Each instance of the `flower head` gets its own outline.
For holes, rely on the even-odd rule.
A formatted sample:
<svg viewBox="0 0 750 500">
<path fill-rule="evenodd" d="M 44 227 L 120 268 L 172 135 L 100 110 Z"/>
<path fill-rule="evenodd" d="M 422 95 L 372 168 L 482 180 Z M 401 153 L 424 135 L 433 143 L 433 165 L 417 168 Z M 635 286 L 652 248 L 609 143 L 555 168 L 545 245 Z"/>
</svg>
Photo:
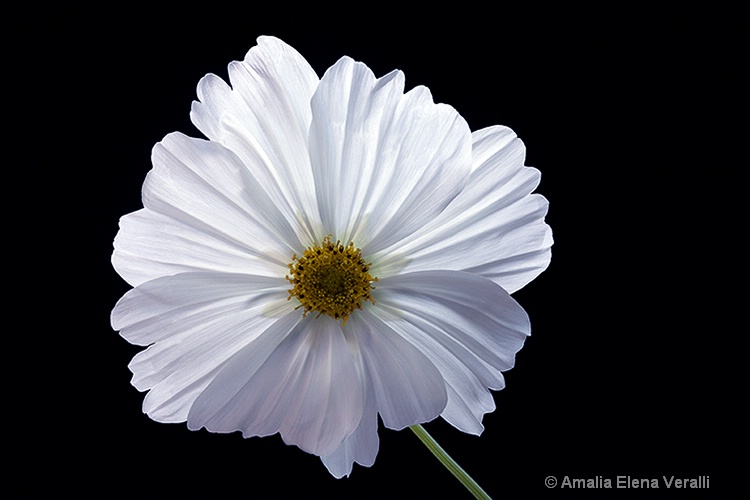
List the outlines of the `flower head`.
<svg viewBox="0 0 750 500">
<path fill-rule="evenodd" d="M 171 133 L 153 148 L 153 167 L 143 186 L 143 209 L 122 217 L 112 262 L 120 275 L 133 286 L 112 311 L 112 325 L 128 342 L 148 347 L 132 359 L 133 385 L 146 393 L 143 411 L 158 422 L 187 422 L 188 428 L 222 432 L 241 431 L 245 437 L 280 433 L 285 442 L 319 456 L 336 477 L 350 474 L 353 462 L 371 466 L 378 451 L 378 414 L 387 428 L 398 429 L 442 417 L 463 432 L 480 434 L 483 415 L 495 409 L 490 391 L 504 387 L 502 371 L 509 370 L 530 329 L 526 313 L 509 295 L 537 276 L 550 263 L 551 231 L 544 221 L 548 202 L 534 191 L 540 172 L 524 165 L 524 146 L 509 128 L 497 126 L 472 132 L 459 114 L 447 105 L 435 104 L 425 86 L 404 93 L 404 75 L 397 70 L 377 79 L 365 65 L 343 57 L 320 78 L 295 50 L 273 37 L 261 37 L 242 62 L 229 64 L 230 85 L 210 73 L 200 81 L 190 117 L 208 141 Z"/>
</svg>

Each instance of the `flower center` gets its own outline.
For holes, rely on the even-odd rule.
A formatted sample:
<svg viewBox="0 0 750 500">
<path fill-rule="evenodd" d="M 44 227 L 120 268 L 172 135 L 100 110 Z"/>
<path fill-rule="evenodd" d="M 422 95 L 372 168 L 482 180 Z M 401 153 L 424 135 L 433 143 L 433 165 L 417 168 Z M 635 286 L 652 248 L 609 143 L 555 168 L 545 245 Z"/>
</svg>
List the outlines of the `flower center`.
<svg viewBox="0 0 750 500">
<path fill-rule="evenodd" d="M 291 276 L 287 274 L 286 279 L 293 285 L 293 289 L 289 290 L 289 299 L 296 297 L 304 309 L 303 317 L 309 312 L 317 312 L 318 316 L 326 314 L 336 319 L 342 319 L 344 325 L 354 309 L 362 309 L 362 301 L 368 300 L 375 303 L 370 294 L 373 288 L 372 283 L 379 280 L 370 276 L 369 269 L 372 263 L 366 263 L 359 248 L 355 248 L 351 241 L 346 247 L 337 240 L 335 244 L 330 239 L 332 235 L 327 235 L 320 245 L 316 243 L 304 251 L 302 257 L 292 256 L 292 262 L 288 265 Z"/>
</svg>

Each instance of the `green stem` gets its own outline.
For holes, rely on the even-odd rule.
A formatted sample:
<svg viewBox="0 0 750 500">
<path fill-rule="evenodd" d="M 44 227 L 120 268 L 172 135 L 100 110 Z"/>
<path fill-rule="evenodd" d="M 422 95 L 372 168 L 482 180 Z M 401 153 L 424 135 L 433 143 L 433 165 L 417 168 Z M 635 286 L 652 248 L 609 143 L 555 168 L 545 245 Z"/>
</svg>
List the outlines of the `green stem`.
<svg viewBox="0 0 750 500">
<path fill-rule="evenodd" d="M 409 427 L 433 454 L 477 499 L 491 500 L 489 496 L 445 451 L 430 435 L 420 424 Z"/>
</svg>

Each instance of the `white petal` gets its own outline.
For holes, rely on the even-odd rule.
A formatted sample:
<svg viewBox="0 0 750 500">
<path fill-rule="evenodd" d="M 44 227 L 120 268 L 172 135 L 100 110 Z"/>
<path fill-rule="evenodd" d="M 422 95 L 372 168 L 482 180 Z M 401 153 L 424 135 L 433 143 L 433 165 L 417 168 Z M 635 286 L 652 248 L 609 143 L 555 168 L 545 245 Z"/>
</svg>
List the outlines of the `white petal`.
<svg viewBox="0 0 750 500">
<path fill-rule="evenodd" d="M 371 257 L 379 266 L 372 270 L 380 275 L 439 269 L 459 270 L 480 274 L 493 280 L 511 293 L 521 288 L 545 269 L 549 265 L 552 241 L 551 230 L 544 220 L 548 205 L 547 200 L 539 195 L 530 194 L 538 185 L 540 174 L 536 169 L 524 167 L 525 150 L 522 142 L 505 127 L 492 127 L 474 133 L 474 170 L 467 185 L 445 210 L 405 243 Z"/>
<path fill-rule="evenodd" d="M 248 246 L 254 246 L 252 241 L 247 246 L 219 236 L 215 233 L 196 228 L 194 224 L 179 221 L 148 209 L 142 209 L 120 218 L 120 229 L 115 239 L 112 260 L 113 265 L 117 271 L 130 285 L 135 286 L 156 278 L 186 272 L 202 272 L 207 271 L 232 273 L 239 271 L 249 274 L 282 277 L 288 270 L 278 262 L 270 262 L 266 259 L 254 256 L 260 250 L 249 250 Z"/>
<path fill-rule="evenodd" d="M 357 429 L 348 437 L 342 443 L 333 453 L 321 457 L 322 461 L 332 475 L 338 479 L 351 473 L 354 461 L 367 468 L 374 464 L 379 448 L 377 406 L 369 375 L 365 372 L 360 358 L 360 377 L 363 377 L 364 395 L 364 405 L 363 416 Z"/>
<path fill-rule="evenodd" d="M 112 313 L 112 327 L 130 342 L 137 345 L 154 344 L 134 357 L 129 366 L 134 375 L 132 383 L 140 390 L 150 390 L 144 402 L 144 411 L 155 420 L 165 422 L 177 422 L 186 420 L 189 406 L 228 358 L 255 338 L 278 318 L 268 313 L 271 303 L 284 304 L 288 287 L 283 279 L 231 274 L 207 273 L 185 273 L 152 280 L 128 292 L 117 304 Z"/>
<path fill-rule="evenodd" d="M 359 425 L 363 412 L 362 385 L 356 371 L 354 361 L 338 322 L 325 316 L 301 318 L 299 311 L 294 311 L 280 319 L 258 338 L 235 355 L 195 401 L 188 417 L 188 425 L 192 430 L 204 427 L 213 432 L 231 432 L 240 429 L 245 437 L 270 435 L 279 432 L 286 443 L 296 445 L 304 450 L 317 455 L 331 454 Z"/>
<path fill-rule="evenodd" d="M 235 105 L 231 87 L 219 77 L 213 74 L 208 74 L 199 81 L 197 88 L 198 101 L 193 101 L 190 114 L 193 124 L 210 139 L 218 141 L 222 138 L 222 117 L 225 113 L 230 112 Z"/>
<path fill-rule="evenodd" d="M 445 407 L 447 399 L 445 383 L 435 365 L 420 351 L 382 321 L 365 310 L 354 313 L 346 325 L 347 337 L 359 354 L 364 371 L 370 379 L 378 411 L 386 427 L 399 430 L 408 426 L 429 421 L 439 415 Z"/>
<path fill-rule="evenodd" d="M 320 225 L 307 146 L 307 137 L 311 119 L 310 100 L 319 80 L 313 69 L 297 51 L 274 37 L 259 37 L 257 46 L 250 50 L 243 61 L 230 63 L 229 70 L 232 89 L 215 75 L 207 75 L 198 85 L 198 95 L 201 102 L 194 102 L 191 114 L 194 123 L 209 138 L 229 148 L 242 160 L 273 202 L 295 228 L 306 246 L 314 239 L 322 239 Z"/>
<path fill-rule="evenodd" d="M 470 172 L 471 138 L 467 124 L 452 107 L 433 103 L 429 90 L 420 86 L 403 95 L 404 76 L 399 72 L 393 72 L 377 80 L 367 66 L 343 57 L 325 73 L 312 100 L 313 119 L 310 131 L 310 156 L 315 175 L 315 184 L 323 225 L 338 239 L 355 241 L 360 248 L 372 253 L 400 241 L 440 213 L 462 188 Z"/>
<path fill-rule="evenodd" d="M 469 364 L 476 361 L 472 360 L 469 353 L 463 353 L 455 346 L 447 346 L 434 341 L 432 337 L 440 338 L 444 333 L 423 319 L 411 313 L 400 312 L 400 316 L 395 316 L 388 306 L 380 308 L 374 308 L 373 313 L 380 317 L 396 331 L 415 345 L 436 365 L 445 381 L 447 392 L 447 405 L 441 415 L 450 423 L 464 432 L 479 435 L 483 429 L 481 422 L 483 414 L 493 411 L 495 407 L 493 398 L 488 390 L 488 386 L 498 389 L 503 387 L 503 378 L 499 372 L 491 372 L 486 365 L 482 365 L 484 382 L 465 364 L 462 358 L 469 358 Z M 404 321 L 405 316 L 409 321 Z"/>
<path fill-rule="evenodd" d="M 528 318 L 524 310 L 499 286 L 490 280 L 474 274 L 452 271 L 424 271 L 382 279 L 373 294 L 377 305 L 369 309 L 398 333 L 418 347 L 438 368 L 448 387 L 448 403 L 442 416 L 461 430 L 477 434 L 482 431 L 481 422 L 483 414 L 494 409 L 494 403 L 488 393 L 487 389 L 500 389 L 505 385 L 500 372 L 512 368 L 516 354 L 530 332 Z"/>
<path fill-rule="evenodd" d="M 509 127 L 501 126 L 491 126 L 472 132 L 472 172 L 492 159 L 496 153 L 503 150 L 518 137 Z"/>
<path fill-rule="evenodd" d="M 155 146 L 153 152 L 153 168 L 149 173 L 143 187 L 143 201 L 145 207 L 212 235 L 216 238 L 240 247 L 250 256 L 285 266 L 290 256 L 300 245 L 295 232 L 238 158 L 229 150 L 214 142 L 191 138 L 178 133 L 172 133 Z"/>
</svg>

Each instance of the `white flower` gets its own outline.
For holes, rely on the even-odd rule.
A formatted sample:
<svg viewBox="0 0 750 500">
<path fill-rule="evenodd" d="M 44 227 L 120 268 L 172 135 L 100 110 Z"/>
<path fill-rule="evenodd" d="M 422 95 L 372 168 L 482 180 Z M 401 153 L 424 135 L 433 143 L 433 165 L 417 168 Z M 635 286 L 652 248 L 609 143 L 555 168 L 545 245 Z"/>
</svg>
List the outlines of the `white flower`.
<svg viewBox="0 0 750 500">
<path fill-rule="evenodd" d="M 495 410 L 490 389 L 498 390 L 530 330 L 526 313 L 510 296 L 548 266 L 552 236 L 544 220 L 548 201 L 533 192 L 539 181 L 539 171 L 524 166 L 524 146 L 508 128 L 496 126 L 473 132 L 453 107 L 435 103 L 424 86 L 404 93 L 404 75 L 397 70 L 377 80 L 367 66 L 344 57 L 320 78 L 296 51 L 276 38 L 262 37 L 243 60 L 229 65 L 230 86 L 211 73 L 201 80 L 190 118 L 209 141 L 172 133 L 153 148 L 153 167 L 143 186 L 144 209 L 122 217 L 112 262 L 120 275 L 133 286 L 112 311 L 112 325 L 130 343 L 149 347 L 132 359 L 133 386 L 146 392 L 143 411 L 158 422 L 187 422 L 188 428 L 222 432 L 242 431 L 244 437 L 280 434 L 285 441 L 320 457 L 334 476 L 349 475 L 353 462 L 371 466 L 378 451 L 377 414 L 388 428 L 399 429 L 440 416 L 465 433 L 480 434 L 483 414 Z"/>
</svg>

